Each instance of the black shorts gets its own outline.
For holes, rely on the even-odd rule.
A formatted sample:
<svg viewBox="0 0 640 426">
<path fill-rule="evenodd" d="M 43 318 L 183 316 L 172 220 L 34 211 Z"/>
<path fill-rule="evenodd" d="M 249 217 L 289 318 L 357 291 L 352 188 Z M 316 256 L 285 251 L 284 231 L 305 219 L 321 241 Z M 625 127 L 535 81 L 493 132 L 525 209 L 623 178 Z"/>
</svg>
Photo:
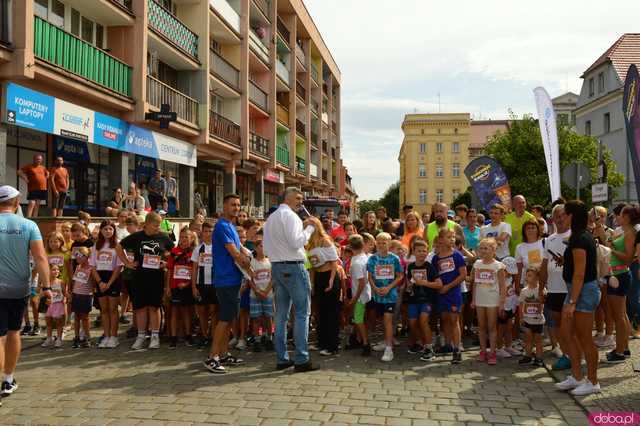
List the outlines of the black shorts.
<svg viewBox="0 0 640 426">
<path fill-rule="evenodd" d="M 609 284 L 612 277 L 609 277 L 609 280 L 607 282 L 607 295 L 624 297 L 628 294 L 631 283 L 631 276 L 629 272 L 625 272 L 627 273 L 622 273 L 614 276 L 618 281 L 618 287 L 614 288 Z"/>
<path fill-rule="evenodd" d="M 63 211 L 65 203 L 66 202 L 67 194 L 66 192 L 58 192 L 58 196 L 54 194 L 52 208 L 55 208 Z"/>
<path fill-rule="evenodd" d="M 563 308 L 565 299 L 567 293 L 547 293 L 545 302 L 545 306 L 553 312 L 561 312 Z"/>
<path fill-rule="evenodd" d="M 376 303 L 376 311 L 379 316 L 381 316 L 385 314 L 393 314 L 395 311 L 395 303 Z"/>
<path fill-rule="evenodd" d="M 121 278 L 117 278 L 112 284 L 105 292 L 101 292 L 97 283 L 96 284 L 95 298 L 107 297 L 119 297 L 121 292 Z M 107 283 L 111 277 L 113 271 L 96 271 L 100 277 L 102 282 Z"/>
<path fill-rule="evenodd" d="M 218 300 L 216 292 L 216 288 L 212 285 L 198 285 L 197 289 L 201 298 L 197 301 L 197 305 L 203 306 L 206 305 L 218 305 Z"/>
<path fill-rule="evenodd" d="M 21 329 L 24 313 L 28 303 L 29 297 L 14 299 L 0 299 L 0 337 L 5 336 L 8 331 L 18 331 Z"/>
<path fill-rule="evenodd" d="M 162 306 L 164 291 L 164 282 L 161 274 L 161 279 L 155 280 L 143 279 L 145 278 L 143 274 L 135 274 L 133 279 L 129 285 L 129 293 L 134 310 L 138 310 L 147 307 L 154 307 L 159 308 Z"/>
<path fill-rule="evenodd" d="M 32 191 L 28 191 L 27 196 L 27 200 L 41 201 L 42 200 L 46 201 L 48 196 L 48 191 L 46 190 L 36 190 Z"/>
<path fill-rule="evenodd" d="M 525 322 L 524 323 L 524 327 L 529 329 L 534 334 L 542 334 L 543 332 L 543 324 L 529 324 Z"/>
<path fill-rule="evenodd" d="M 72 296 L 71 309 L 73 313 L 80 314 L 89 314 L 92 309 L 92 295 L 87 295 L 73 294 Z"/>
<path fill-rule="evenodd" d="M 171 297 L 170 304 L 176 306 L 190 306 L 194 305 L 194 300 L 191 285 L 183 288 L 177 288 L 171 289 Z"/>
<path fill-rule="evenodd" d="M 498 324 L 507 324 L 509 320 L 515 317 L 515 312 L 512 310 L 505 310 L 504 313 L 505 313 L 504 316 L 498 316 Z"/>
<path fill-rule="evenodd" d="M 215 287 L 217 298 L 219 303 L 218 321 L 229 322 L 235 320 L 238 315 L 239 307 L 239 297 L 240 285 L 232 285 L 234 286 Z"/>
</svg>

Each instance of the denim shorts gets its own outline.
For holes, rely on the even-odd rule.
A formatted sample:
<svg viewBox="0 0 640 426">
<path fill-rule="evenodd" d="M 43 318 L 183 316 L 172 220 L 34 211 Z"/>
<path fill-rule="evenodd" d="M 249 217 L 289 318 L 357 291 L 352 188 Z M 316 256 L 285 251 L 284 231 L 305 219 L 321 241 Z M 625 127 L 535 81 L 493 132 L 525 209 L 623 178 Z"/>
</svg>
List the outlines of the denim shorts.
<svg viewBox="0 0 640 426">
<path fill-rule="evenodd" d="M 261 299 L 257 297 L 250 297 L 250 318 L 254 319 L 262 317 L 273 318 L 273 301 L 272 297 L 268 297 L 265 299 Z"/>
<path fill-rule="evenodd" d="M 414 319 L 418 319 L 421 314 L 425 314 L 430 315 L 433 310 L 432 304 L 428 303 L 410 303 L 408 306 L 408 317 L 410 320 Z"/>
<path fill-rule="evenodd" d="M 584 283 L 579 296 L 576 302 L 576 306 L 575 310 L 579 312 L 592 313 L 596 310 L 599 304 L 601 296 L 601 292 L 597 280 Z M 568 291 L 565 300 L 564 305 L 568 304 L 572 289 L 572 284 L 567 281 L 567 287 Z"/>
</svg>

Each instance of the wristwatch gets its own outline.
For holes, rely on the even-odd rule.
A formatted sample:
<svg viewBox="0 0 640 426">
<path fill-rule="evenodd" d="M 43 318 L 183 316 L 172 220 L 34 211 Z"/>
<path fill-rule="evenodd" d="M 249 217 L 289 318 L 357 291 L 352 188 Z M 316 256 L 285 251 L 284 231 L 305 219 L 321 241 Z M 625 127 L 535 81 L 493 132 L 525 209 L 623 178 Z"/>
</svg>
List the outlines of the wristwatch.
<svg viewBox="0 0 640 426">
<path fill-rule="evenodd" d="M 567 304 L 571 305 L 575 305 L 575 301 L 574 300 L 570 298 Z"/>
</svg>

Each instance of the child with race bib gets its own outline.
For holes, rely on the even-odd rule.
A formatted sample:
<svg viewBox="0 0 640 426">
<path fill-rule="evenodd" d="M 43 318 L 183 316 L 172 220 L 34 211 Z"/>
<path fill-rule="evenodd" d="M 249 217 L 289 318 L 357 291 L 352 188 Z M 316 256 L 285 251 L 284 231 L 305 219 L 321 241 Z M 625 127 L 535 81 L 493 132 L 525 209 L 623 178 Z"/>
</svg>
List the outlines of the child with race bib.
<svg viewBox="0 0 640 426">
<path fill-rule="evenodd" d="M 47 336 L 45 340 L 42 344 L 43 348 L 54 346 L 58 348 L 62 347 L 63 331 L 65 312 L 65 304 L 66 286 L 59 277 L 61 268 L 57 265 L 49 265 L 50 271 L 50 288 L 52 296 L 48 303 L 48 307 L 45 316 L 47 327 Z M 56 328 L 57 334 L 55 341 L 52 336 L 54 327 Z"/>
<path fill-rule="evenodd" d="M 197 243 L 195 233 L 187 228 L 183 228 L 180 232 L 178 246 L 171 249 L 170 254 L 167 260 L 167 272 L 165 276 L 166 281 L 165 288 L 166 295 L 170 298 L 171 309 L 170 320 L 170 340 L 169 349 L 175 349 L 177 345 L 177 335 L 178 327 L 181 326 L 185 336 L 186 346 L 193 346 L 191 332 L 192 308 L 194 301 L 192 287 L 192 260 L 191 262 L 192 253 Z"/>
<path fill-rule="evenodd" d="M 74 314 L 74 327 L 75 335 L 72 346 L 74 348 L 86 348 L 90 347 L 90 336 L 89 315 L 92 309 L 92 295 L 94 290 L 94 286 L 91 281 L 92 268 L 89 264 L 90 250 L 85 247 L 79 247 L 76 253 L 76 258 L 77 266 L 71 278 L 71 309 Z"/>
<path fill-rule="evenodd" d="M 537 267 L 529 266 L 526 271 L 525 279 L 526 281 L 526 287 L 521 290 L 519 297 L 521 316 L 526 331 L 525 338 L 525 355 L 519 361 L 519 365 L 526 365 L 543 366 L 542 356 L 543 354 L 542 335 L 545 318 L 543 312 L 543 301 L 540 296 L 539 289 L 539 270 Z M 535 356 L 533 352 L 533 345 L 535 341 Z"/>
</svg>

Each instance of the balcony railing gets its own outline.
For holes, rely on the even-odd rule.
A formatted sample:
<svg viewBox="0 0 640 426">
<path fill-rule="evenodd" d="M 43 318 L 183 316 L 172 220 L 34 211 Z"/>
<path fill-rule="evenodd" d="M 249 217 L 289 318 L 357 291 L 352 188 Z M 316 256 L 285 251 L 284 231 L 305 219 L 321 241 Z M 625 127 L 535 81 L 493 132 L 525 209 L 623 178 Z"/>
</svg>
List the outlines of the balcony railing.
<svg viewBox="0 0 640 426">
<path fill-rule="evenodd" d="M 296 133 L 304 138 L 306 137 L 306 124 L 296 118 Z"/>
<path fill-rule="evenodd" d="M 297 157 L 296 155 L 296 171 L 303 173 L 306 173 L 306 166 L 305 159 L 300 157 Z"/>
<path fill-rule="evenodd" d="M 54 25 L 36 16 L 34 24 L 34 55 L 39 58 L 86 79 L 126 96 L 131 96 L 131 82 L 132 68 L 118 59 Z"/>
<path fill-rule="evenodd" d="M 319 113 L 319 104 L 317 100 L 313 98 L 312 97 L 310 102 L 311 106 L 311 111 L 315 113 L 316 115 L 316 117 Z"/>
<path fill-rule="evenodd" d="M 277 23 L 277 30 L 286 43 L 288 45 L 289 45 L 290 39 L 290 33 L 289 29 L 285 26 L 281 19 L 278 16 Z"/>
<path fill-rule="evenodd" d="M 288 109 L 279 103 L 277 103 L 276 106 L 276 116 L 279 121 L 288 126 L 289 126 L 289 113 Z"/>
<path fill-rule="evenodd" d="M 311 65 L 311 78 L 317 83 L 319 83 L 319 73 L 316 64 L 312 62 Z"/>
<path fill-rule="evenodd" d="M 276 60 L 276 71 L 278 76 L 288 85 L 290 84 L 290 76 L 289 78 L 290 73 L 285 64 L 278 60 Z"/>
<path fill-rule="evenodd" d="M 328 154 L 328 144 L 326 140 L 322 140 L 322 151 L 327 154 Z"/>
<path fill-rule="evenodd" d="M 237 146 L 241 146 L 240 126 L 232 121 L 213 111 L 209 111 L 209 133 Z"/>
<path fill-rule="evenodd" d="M 321 115 L 321 118 L 324 123 L 328 125 L 328 114 L 325 112 L 324 111 Z"/>
<path fill-rule="evenodd" d="M 312 163 L 310 163 L 310 171 L 311 177 L 313 177 L 317 178 L 318 176 L 318 167 L 316 164 Z"/>
<path fill-rule="evenodd" d="M 238 91 L 240 88 L 239 83 L 240 71 L 231 64 L 215 51 L 210 49 L 210 71 L 219 78 Z"/>
<path fill-rule="evenodd" d="M 265 63 L 269 63 L 269 49 L 255 32 L 252 28 L 249 32 L 250 43 L 250 47 L 252 47 L 254 51 Z"/>
<path fill-rule="evenodd" d="M 305 88 L 299 80 L 297 80 L 296 83 L 296 91 L 298 96 L 304 101 L 306 98 L 306 90 Z"/>
<path fill-rule="evenodd" d="M 210 5 L 216 10 L 235 32 L 240 33 L 240 17 L 237 11 L 229 4 L 227 0 L 209 0 Z"/>
<path fill-rule="evenodd" d="M 311 133 L 311 144 L 317 148 L 318 144 L 318 134 L 316 133 L 312 130 Z"/>
<path fill-rule="evenodd" d="M 148 0 L 148 22 L 149 26 L 171 42 L 182 51 L 197 59 L 198 57 L 198 36 L 193 32 L 175 16 L 171 13 L 155 0 Z"/>
<path fill-rule="evenodd" d="M 267 158 L 269 157 L 269 150 L 270 140 L 259 135 L 253 132 L 250 132 L 250 150 L 252 153 L 260 155 Z"/>
<path fill-rule="evenodd" d="M 269 13 L 270 7 L 270 0 L 254 0 L 256 5 L 260 9 L 267 19 L 270 19 Z"/>
<path fill-rule="evenodd" d="M 287 167 L 289 167 L 290 163 L 290 156 L 288 148 L 285 147 L 277 144 L 276 149 L 276 161 L 281 164 Z"/>
<path fill-rule="evenodd" d="M 306 59 L 305 54 L 303 48 L 299 45 L 297 43 L 296 50 L 296 56 L 297 58 L 303 66 L 306 66 Z"/>
<path fill-rule="evenodd" d="M 111 2 L 116 4 L 123 8 L 128 10 L 130 13 L 132 9 L 132 0 L 111 0 Z"/>
<path fill-rule="evenodd" d="M 322 171 L 322 180 L 325 182 L 329 181 L 328 180 L 328 171 L 324 169 Z"/>
<path fill-rule="evenodd" d="M 268 97 L 267 93 L 257 86 L 254 82 L 250 81 L 249 84 L 249 97 L 251 101 L 266 112 L 269 112 L 268 105 Z"/>
<path fill-rule="evenodd" d="M 334 159 L 336 159 L 336 150 L 335 148 L 331 148 L 331 157 Z"/>
<path fill-rule="evenodd" d="M 173 88 L 150 75 L 147 76 L 146 99 L 148 103 L 157 108 L 160 108 L 162 104 L 169 104 L 172 111 L 176 112 L 178 117 L 197 126 L 198 102 L 194 99 Z"/>
</svg>

